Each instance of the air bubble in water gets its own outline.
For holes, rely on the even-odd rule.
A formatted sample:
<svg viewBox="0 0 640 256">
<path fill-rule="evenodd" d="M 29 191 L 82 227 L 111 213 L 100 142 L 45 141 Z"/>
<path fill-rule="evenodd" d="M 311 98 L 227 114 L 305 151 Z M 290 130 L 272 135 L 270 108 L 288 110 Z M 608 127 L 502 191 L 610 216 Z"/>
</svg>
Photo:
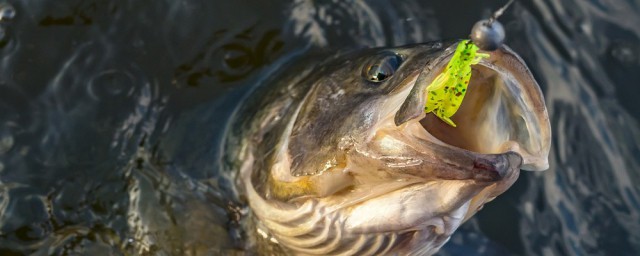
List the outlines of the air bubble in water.
<svg viewBox="0 0 640 256">
<path fill-rule="evenodd" d="M 9 151 L 12 147 L 14 143 L 14 140 L 12 136 L 8 135 L 9 136 L 4 136 L 0 137 L 0 155 L 1 155 Z"/>
<path fill-rule="evenodd" d="M 11 20 L 16 16 L 16 12 L 14 7 L 8 3 L 0 3 L 0 21 L 5 22 Z"/>
<path fill-rule="evenodd" d="M 95 99 L 100 99 L 118 95 L 122 93 L 129 88 L 133 87 L 133 79 L 131 74 L 125 71 L 107 70 L 97 75 L 90 80 L 88 90 L 90 95 Z"/>
<path fill-rule="evenodd" d="M 619 61 L 625 64 L 630 64 L 635 62 L 636 61 L 637 51 L 636 52 L 630 44 L 619 44 L 621 45 L 614 46 L 614 47 L 611 51 L 611 55 Z"/>
</svg>

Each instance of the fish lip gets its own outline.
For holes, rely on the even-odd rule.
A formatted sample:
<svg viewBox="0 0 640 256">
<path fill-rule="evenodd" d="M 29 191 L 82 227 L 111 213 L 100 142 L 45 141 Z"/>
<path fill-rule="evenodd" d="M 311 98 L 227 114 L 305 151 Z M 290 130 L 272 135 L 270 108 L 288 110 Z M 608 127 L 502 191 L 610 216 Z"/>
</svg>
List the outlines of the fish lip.
<svg viewBox="0 0 640 256">
<path fill-rule="evenodd" d="M 519 83 L 518 89 L 525 91 L 518 93 L 519 100 L 523 101 L 531 108 L 526 115 L 532 125 L 538 125 L 538 127 L 533 127 L 527 130 L 540 138 L 534 148 L 521 149 L 517 144 L 515 149 L 519 151 L 523 159 L 522 169 L 529 171 L 542 171 L 549 168 L 548 157 L 551 145 L 551 128 L 548 114 L 545 103 L 544 94 L 526 65 L 523 59 L 507 46 L 504 45 L 497 50 L 491 53 L 489 58 L 480 60 L 479 65 L 493 70 L 499 73 L 509 74 L 511 79 Z M 507 89 L 515 89 L 508 85 Z M 512 92 L 512 96 L 515 97 L 516 93 Z M 521 97 L 524 95 L 528 97 Z"/>
</svg>

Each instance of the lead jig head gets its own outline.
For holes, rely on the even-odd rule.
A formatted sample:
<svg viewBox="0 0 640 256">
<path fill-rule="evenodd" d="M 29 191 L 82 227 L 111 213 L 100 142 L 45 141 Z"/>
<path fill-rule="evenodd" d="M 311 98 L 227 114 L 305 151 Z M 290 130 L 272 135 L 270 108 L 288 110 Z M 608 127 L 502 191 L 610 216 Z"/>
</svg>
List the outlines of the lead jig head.
<svg viewBox="0 0 640 256">
<path fill-rule="evenodd" d="M 513 0 L 510 0 L 506 5 L 496 11 L 489 19 L 481 20 L 474 24 L 471 33 L 470 38 L 473 43 L 478 46 L 481 50 L 488 51 L 493 51 L 499 48 L 503 44 L 505 37 L 505 31 L 503 26 L 497 19 L 513 2 Z"/>
</svg>

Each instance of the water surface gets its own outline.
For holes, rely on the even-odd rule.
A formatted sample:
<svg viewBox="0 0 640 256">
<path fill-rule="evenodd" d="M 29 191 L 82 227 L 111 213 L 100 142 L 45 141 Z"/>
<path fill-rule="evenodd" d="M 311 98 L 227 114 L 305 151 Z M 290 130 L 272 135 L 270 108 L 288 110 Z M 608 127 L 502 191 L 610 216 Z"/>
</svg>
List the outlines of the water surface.
<svg viewBox="0 0 640 256">
<path fill-rule="evenodd" d="M 265 79 L 285 62 L 320 52 L 329 53 L 367 47 L 387 46 L 466 37 L 473 23 L 501 5 L 504 1 L 401 1 L 381 0 L 351 1 L 263 1 L 147 0 L 125 1 L 90 0 L 0 1 L 15 6 L 16 16 L 0 22 L 0 255 L 98 254 L 214 254 L 218 248 L 236 247 L 237 228 L 228 225 L 243 209 L 224 200 L 230 185 L 216 178 L 220 139 L 231 110 L 247 90 Z M 507 30 L 507 42 L 529 65 L 545 94 L 554 136 L 548 172 L 523 172 L 517 184 L 461 227 L 439 254 L 444 255 L 634 255 L 640 254 L 640 103 L 640 87 L 636 86 L 640 74 L 640 2 L 628 0 L 525 0 L 516 2 L 501 19 Z"/>
</svg>

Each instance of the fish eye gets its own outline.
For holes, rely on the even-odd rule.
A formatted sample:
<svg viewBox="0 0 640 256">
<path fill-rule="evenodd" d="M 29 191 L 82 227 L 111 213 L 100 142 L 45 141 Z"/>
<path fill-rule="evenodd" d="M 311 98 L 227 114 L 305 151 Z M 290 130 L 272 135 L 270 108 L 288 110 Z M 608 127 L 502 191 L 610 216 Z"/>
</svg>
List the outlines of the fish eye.
<svg viewBox="0 0 640 256">
<path fill-rule="evenodd" d="M 388 78 L 392 76 L 402 63 L 402 58 L 396 54 L 390 53 L 381 58 L 365 66 L 363 70 L 363 77 L 369 81 L 377 83 L 387 80 Z"/>
</svg>

